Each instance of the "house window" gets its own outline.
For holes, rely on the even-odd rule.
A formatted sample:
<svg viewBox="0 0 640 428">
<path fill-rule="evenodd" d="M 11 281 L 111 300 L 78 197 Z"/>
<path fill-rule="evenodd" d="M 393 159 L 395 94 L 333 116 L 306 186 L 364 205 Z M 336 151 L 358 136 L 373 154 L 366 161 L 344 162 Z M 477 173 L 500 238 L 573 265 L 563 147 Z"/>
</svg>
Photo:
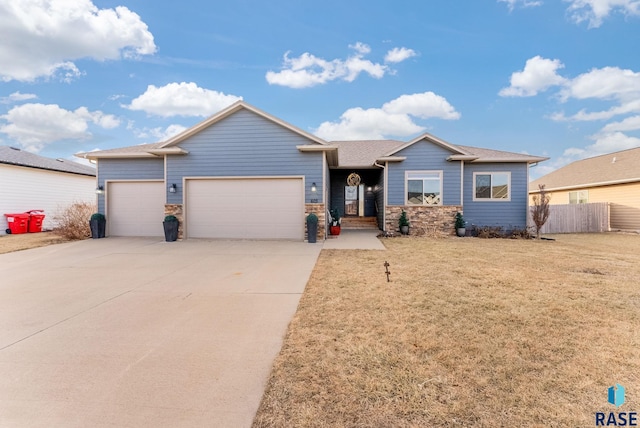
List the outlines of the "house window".
<svg viewBox="0 0 640 428">
<path fill-rule="evenodd" d="M 588 190 L 580 190 L 582 191 L 577 191 L 569 192 L 569 203 L 572 204 L 581 204 L 588 203 Z"/>
<path fill-rule="evenodd" d="M 493 172 L 491 173 L 474 173 L 474 200 L 487 200 L 506 201 L 510 200 L 510 172 Z"/>
<path fill-rule="evenodd" d="M 442 205 L 442 171 L 416 171 L 416 172 L 406 172 L 406 205 Z"/>
</svg>

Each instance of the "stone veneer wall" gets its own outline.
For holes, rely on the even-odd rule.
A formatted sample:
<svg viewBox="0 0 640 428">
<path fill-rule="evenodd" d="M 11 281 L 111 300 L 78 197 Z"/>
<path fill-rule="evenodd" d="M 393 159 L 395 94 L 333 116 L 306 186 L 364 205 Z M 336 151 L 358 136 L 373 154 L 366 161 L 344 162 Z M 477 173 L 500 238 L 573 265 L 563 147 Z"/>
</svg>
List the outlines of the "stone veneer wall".
<svg viewBox="0 0 640 428">
<path fill-rule="evenodd" d="M 406 211 L 410 225 L 409 234 L 418 236 L 431 235 L 455 235 L 455 213 L 462 210 L 462 206 L 386 206 L 386 223 L 385 231 L 390 232 L 399 232 L 398 220 L 401 214 L 402 210 Z"/>
<path fill-rule="evenodd" d="M 320 242 L 325 239 L 326 221 L 326 209 L 324 203 L 306 203 L 305 206 L 305 240 L 309 239 L 307 238 L 306 222 L 306 216 L 311 213 L 315 213 L 318 218 L 318 224 L 317 241 Z"/>
<path fill-rule="evenodd" d="M 182 204 L 165 204 L 165 215 L 174 215 L 178 219 L 179 223 L 178 235 L 178 239 L 183 239 L 184 235 L 184 221 L 183 208 Z"/>
</svg>

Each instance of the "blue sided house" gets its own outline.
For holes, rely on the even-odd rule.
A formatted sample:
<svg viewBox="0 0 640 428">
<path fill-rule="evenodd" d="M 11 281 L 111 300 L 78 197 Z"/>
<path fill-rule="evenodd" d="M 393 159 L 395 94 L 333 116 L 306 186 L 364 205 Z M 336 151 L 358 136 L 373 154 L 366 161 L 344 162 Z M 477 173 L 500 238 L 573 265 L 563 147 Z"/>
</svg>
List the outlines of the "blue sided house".
<svg viewBox="0 0 640 428">
<path fill-rule="evenodd" d="M 407 142 L 391 140 L 327 142 L 244 102 L 240 101 L 165 142 L 78 154 L 97 161 L 98 210 L 107 217 L 107 236 L 163 236 L 162 222 L 165 215 L 172 214 L 180 219 L 180 238 L 273 239 L 305 240 L 305 216 L 314 211 L 319 217 L 318 239 L 324 239 L 328 229 L 330 209 L 336 209 L 344 219 L 369 219 L 381 230 L 396 231 L 402 209 L 407 212 L 412 232 L 437 231 L 454 234 L 454 213 L 462 211 L 469 226 L 500 226 L 507 230 L 527 226 L 529 167 L 547 158 L 451 144 L 427 133 Z"/>
</svg>

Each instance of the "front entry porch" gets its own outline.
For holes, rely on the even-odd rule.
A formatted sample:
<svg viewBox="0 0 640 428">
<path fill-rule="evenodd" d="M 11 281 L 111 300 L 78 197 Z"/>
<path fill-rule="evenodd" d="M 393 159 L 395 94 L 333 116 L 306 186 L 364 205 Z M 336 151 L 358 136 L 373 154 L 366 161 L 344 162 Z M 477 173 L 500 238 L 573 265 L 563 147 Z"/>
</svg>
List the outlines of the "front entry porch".
<svg viewBox="0 0 640 428">
<path fill-rule="evenodd" d="M 383 229 L 383 208 L 384 204 L 383 185 L 383 174 L 381 169 L 335 169 L 330 171 L 330 209 L 336 209 L 341 216 L 343 229 Z"/>
</svg>

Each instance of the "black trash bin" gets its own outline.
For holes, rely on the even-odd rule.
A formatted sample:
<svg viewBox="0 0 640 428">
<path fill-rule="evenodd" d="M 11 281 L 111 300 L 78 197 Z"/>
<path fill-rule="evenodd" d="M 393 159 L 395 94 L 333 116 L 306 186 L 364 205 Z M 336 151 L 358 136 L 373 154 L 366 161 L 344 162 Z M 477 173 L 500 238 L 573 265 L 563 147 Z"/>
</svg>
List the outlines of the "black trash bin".
<svg viewBox="0 0 640 428">
<path fill-rule="evenodd" d="M 316 243 L 317 234 L 318 226 L 318 217 L 313 212 L 307 216 L 306 223 L 307 221 L 307 227 L 308 243 Z"/>
</svg>

